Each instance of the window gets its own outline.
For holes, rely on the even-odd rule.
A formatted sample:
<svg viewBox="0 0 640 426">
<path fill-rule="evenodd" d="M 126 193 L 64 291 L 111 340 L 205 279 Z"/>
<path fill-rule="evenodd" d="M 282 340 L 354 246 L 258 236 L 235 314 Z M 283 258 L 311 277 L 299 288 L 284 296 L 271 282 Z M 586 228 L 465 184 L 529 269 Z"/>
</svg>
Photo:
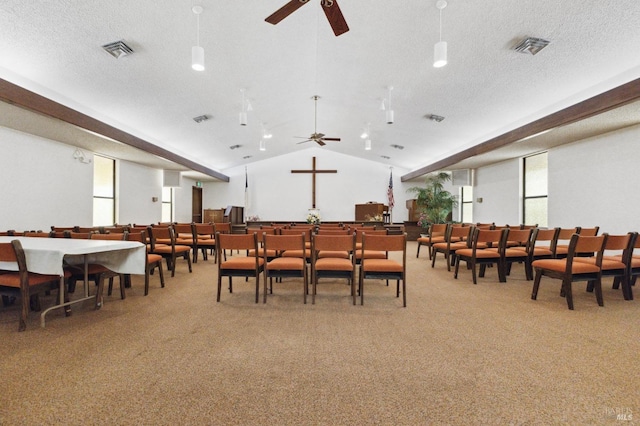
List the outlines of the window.
<svg viewBox="0 0 640 426">
<path fill-rule="evenodd" d="M 523 223 L 529 225 L 536 224 L 542 227 L 546 227 L 547 223 L 548 173 L 547 152 L 523 158 Z"/>
<path fill-rule="evenodd" d="M 93 211 L 93 226 L 108 226 L 115 224 L 115 160 L 97 155 L 94 155 Z"/>
<path fill-rule="evenodd" d="M 460 208 L 460 218 L 461 222 L 466 223 L 472 223 L 473 219 L 473 186 L 462 186 L 460 189 L 460 201 L 461 199 Z"/>
<path fill-rule="evenodd" d="M 161 222 L 173 222 L 173 187 L 162 187 L 162 213 Z"/>
</svg>

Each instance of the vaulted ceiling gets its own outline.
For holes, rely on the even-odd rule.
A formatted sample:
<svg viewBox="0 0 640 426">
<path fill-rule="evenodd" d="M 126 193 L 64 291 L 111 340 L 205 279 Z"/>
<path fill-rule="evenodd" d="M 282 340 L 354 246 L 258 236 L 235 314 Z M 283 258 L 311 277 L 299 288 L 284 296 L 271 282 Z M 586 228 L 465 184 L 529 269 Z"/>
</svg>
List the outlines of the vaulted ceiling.
<svg viewBox="0 0 640 426">
<path fill-rule="evenodd" d="M 433 46 L 439 39 L 440 13 L 434 0 L 340 0 L 340 8 L 351 30 L 336 38 L 318 0 L 311 0 L 275 26 L 263 21 L 288 0 L 200 0 L 193 2 L 162 0 L 71 2 L 67 0 L 38 1 L 4 0 L 0 5 L 0 77 L 100 121 L 202 167 L 216 178 L 228 168 L 315 146 L 314 142 L 298 144 L 316 130 L 313 95 L 321 96 L 317 104 L 317 131 L 342 140 L 328 143 L 324 149 L 394 165 L 413 171 L 412 177 L 443 163 L 450 167 L 472 167 L 575 140 L 578 130 L 553 131 L 537 142 L 504 147 L 500 152 L 466 160 L 456 155 L 603 92 L 640 78 L 640 4 L 635 0 L 510 1 L 506 0 L 449 1 L 442 13 L 442 39 L 448 42 L 448 64 L 441 68 L 433 68 Z M 191 70 L 191 47 L 197 44 L 198 32 L 194 4 L 204 7 L 199 17 L 199 42 L 205 52 L 205 72 Z M 528 35 L 552 42 L 535 56 L 516 52 L 513 47 Z M 118 60 L 106 53 L 100 46 L 123 39 L 135 52 Z M 107 141 L 85 145 L 94 152 L 123 157 L 123 148 Z M 34 116 L 5 114 L 0 124 L 18 128 L 37 121 Z M 613 112 L 609 117 L 579 131 L 588 136 L 612 130 Z M 626 107 L 619 128 L 640 122 L 637 107 Z M 373 149 L 366 151 L 360 134 L 368 128 Z M 381 103 L 394 111 L 394 123 L 388 124 Z M 247 117 L 247 126 L 240 126 L 239 114 L 243 109 L 243 92 Z M 274 135 L 265 141 L 266 151 L 258 150 L 264 132 Z M 432 114 L 445 117 L 440 123 L 426 118 Z M 197 124 L 192 118 L 204 115 L 210 119 Z M 143 163 L 143 154 L 129 154 Z"/>
</svg>

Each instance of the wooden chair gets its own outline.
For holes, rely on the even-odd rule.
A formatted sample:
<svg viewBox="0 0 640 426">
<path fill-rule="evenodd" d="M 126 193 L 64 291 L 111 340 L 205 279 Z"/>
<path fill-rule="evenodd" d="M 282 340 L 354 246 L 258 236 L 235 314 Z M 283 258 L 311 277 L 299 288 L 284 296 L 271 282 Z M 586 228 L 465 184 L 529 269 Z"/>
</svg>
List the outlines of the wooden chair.
<svg viewBox="0 0 640 426">
<path fill-rule="evenodd" d="M 294 231 L 294 234 L 278 235 L 264 234 L 264 276 L 265 284 L 264 303 L 266 303 L 267 297 L 266 285 L 269 280 L 269 293 L 273 294 L 273 277 L 278 278 L 299 277 L 303 279 L 303 302 L 307 304 L 308 282 L 307 265 L 304 253 L 308 251 L 310 255 L 311 250 L 305 248 L 305 232 Z M 268 261 L 266 255 L 271 250 L 283 254 Z M 291 255 L 286 256 L 287 252 Z"/>
<path fill-rule="evenodd" d="M 375 230 L 372 226 L 367 229 L 356 230 L 356 250 L 354 255 L 356 264 L 360 264 L 362 260 L 363 256 L 369 259 L 386 259 L 388 256 L 387 252 L 383 251 L 375 250 L 362 250 L 363 244 L 363 240 L 365 233 L 368 235 L 389 235 L 386 229 Z"/>
<path fill-rule="evenodd" d="M 426 236 L 422 236 L 417 239 L 417 249 L 416 258 L 418 258 L 421 246 L 427 246 L 428 251 L 429 259 L 431 259 L 431 244 L 439 242 L 444 242 L 448 224 L 433 224 L 429 226 Z"/>
<path fill-rule="evenodd" d="M 147 252 L 145 272 L 145 284 L 144 295 L 147 296 L 149 292 L 150 276 L 157 267 L 158 270 L 161 284 L 161 288 L 165 288 L 164 274 L 162 264 L 163 257 L 161 255 Z M 128 237 L 129 241 L 137 241 L 143 243 L 147 241 L 146 231 L 137 232 L 129 232 Z"/>
<path fill-rule="evenodd" d="M 396 235 L 377 235 L 365 232 L 362 241 L 362 253 L 359 274 L 359 281 L 358 288 L 362 306 L 364 302 L 364 279 L 381 279 L 386 280 L 387 286 L 389 280 L 396 280 L 396 297 L 400 296 L 400 280 L 402 283 L 403 307 L 406 307 L 406 234 Z M 392 252 L 401 252 L 402 258 L 400 262 L 394 259 L 389 258 L 381 259 L 364 257 L 364 252 L 368 250 L 371 251 L 378 251 L 387 253 Z M 355 303 L 355 292 L 354 294 L 354 305 Z"/>
<path fill-rule="evenodd" d="M 480 265 L 479 277 L 484 277 L 487 265 L 496 265 L 498 276 L 500 282 L 506 282 L 506 277 L 504 261 L 504 256 L 506 241 L 509 229 L 496 230 L 490 229 L 475 228 L 471 240 L 471 247 L 459 249 L 455 251 L 455 266 L 454 279 L 458 277 L 459 266 L 461 261 L 465 262 L 472 273 L 473 284 L 477 284 L 476 270 L 476 266 Z"/>
<path fill-rule="evenodd" d="M 312 304 L 315 304 L 315 297 L 317 293 L 317 285 L 320 278 L 346 278 L 349 282 L 351 290 L 351 296 L 355 305 L 355 276 L 356 266 L 354 253 L 355 251 L 355 234 L 345 235 L 332 235 L 318 234 L 312 236 L 311 278 L 312 282 Z M 345 259 L 343 253 L 348 253 Z M 322 258 L 319 254 L 323 254 Z"/>
<path fill-rule="evenodd" d="M 614 281 L 613 288 L 617 290 L 622 282 L 623 296 L 625 300 L 632 300 L 631 281 L 632 254 L 637 237 L 637 233 L 631 232 L 624 235 L 608 235 L 606 240 L 601 267 L 602 277 L 613 277 Z M 596 264 L 597 258 L 592 256 L 588 257 L 578 257 L 574 258 L 574 262 L 582 262 L 592 264 Z M 590 283 L 587 288 L 588 291 L 593 291 L 593 287 Z"/>
<path fill-rule="evenodd" d="M 4 263 L 15 264 L 15 269 L 0 271 L 0 293 L 3 298 L 3 302 L 6 302 L 9 297 L 19 297 L 21 300 L 21 310 L 18 328 L 18 332 L 26 330 L 26 325 L 31 303 L 36 311 L 40 311 L 40 303 L 38 297 L 38 292 L 48 292 L 54 287 L 59 288 L 59 285 L 61 277 L 56 275 L 48 275 L 33 273 L 28 271 L 25 254 L 20 241 L 17 239 L 7 243 L 0 243 L 0 262 Z M 67 299 L 67 294 L 63 295 L 65 302 Z"/>
<path fill-rule="evenodd" d="M 280 229 L 278 235 L 304 235 L 305 245 L 304 250 L 287 250 L 280 254 L 283 257 L 303 257 L 308 265 L 311 261 L 311 237 L 314 227 L 297 226 L 290 229 Z"/>
<path fill-rule="evenodd" d="M 229 292 L 233 293 L 232 278 L 237 276 L 244 277 L 255 277 L 255 303 L 258 303 L 259 297 L 260 274 L 264 271 L 264 259 L 257 256 L 231 256 L 227 260 L 223 254 L 227 250 L 237 250 L 245 252 L 252 250 L 257 253 L 257 234 L 225 234 L 217 232 L 215 236 L 218 261 L 217 302 L 220 302 L 222 277 L 228 277 L 229 287 Z M 266 281 L 264 290 L 266 299 Z"/>
<path fill-rule="evenodd" d="M 196 255 L 196 236 L 194 236 L 193 231 L 192 223 L 177 223 L 173 225 L 175 234 L 175 238 L 176 244 L 181 245 L 185 245 L 190 247 L 192 251 L 192 262 L 195 263 L 197 262 Z"/>
<path fill-rule="evenodd" d="M 578 226 L 573 228 L 559 228 L 556 238 L 557 239 L 551 243 L 551 249 L 554 254 L 554 258 L 561 259 L 566 258 L 568 251 L 569 244 L 568 243 L 574 234 L 579 233 L 580 229 Z"/>
<path fill-rule="evenodd" d="M 120 293 L 121 299 L 126 299 L 125 284 L 125 277 L 123 274 L 119 274 L 112 271 L 105 267 L 106 270 L 100 274 L 99 279 L 102 281 L 99 285 L 99 289 L 103 289 L 104 285 L 103 283 L 105 279 L 109 279 L 108 285 L 108 289 L 107 294 L 111 296 L 113 288 L 113 282 L 115 277 L 119 278 Z M 101 240 L 127 240 L 128 233 L 103 233 L 105 234 L 97 233 L 88 234 L 90 239 Z"/>
<path fill-rule="evenodd" d="M 68 293 L 75 293 L 76 284 L 78 280 L 84 281 L 85 277 L 84 264 L 65 264 L 65 271 L 69 273 L 68 282 Z M 97 288 L 97 293 L 95 294 L 101 295 L 103 282 L 101 279 L 102 274 L 110 274 L 112 271 L 100 264 L 94 263 L 89 263 L 87 270 L 87 278 L 93 280 Z M 80 239 L 90 239 L 95 232 L 71 232 L 65 231 L 67 234 L 67 238 Z"/>
<path fill-rule="evenodd" d="M 150 235 L 151 247 L 151 253 L 158 254 L 162 256 L 166 261 L 168 270 L 171 270 L 171 277 L 175 276 L 176 263 L 177 259 L 181 257 L 187 261 L 189 273 L 192 273 L 191 256 L 190 257 L 191 247 L 184 245 L 176 244 L 175 233 L 172 227 L 166 227 L 154 226 L 147 229 Z M 158 244 L 159 241 L 163 244 Z"/>
<path fill-rule="evenodd" d="M 431 264 L 432 268 L 435 267 L 437 253 L 443 253 L 447 266 L 447 270 L 451 272 L 451 266 L 455 264 L 455 254 L 458 249 L 469 248 L 469 239 L 474 228 L 469 226 L 453 226 L 449 223 L 445 236 L 445 242 L 433 243 L 431 246 Z"/>
<path fill-rule="evenodd" d="M 214 263 L 217 263 L 217 258 L 215 234 L 215 228 L 213 223 L 192 223 L 192 232 L 195 243 L 193 258 L 193 262 L 197 264 L 198 255 L 198 251 L 201 251 L 204 261 L 208 260 L 207 251 L 214 251 Z"/>
<path fill-rule="evenodd" d="M 215 222 L 217 223 L 214 223 L 215 234 L 230 234 L 231 232 L 231 223 L 225 222 L 219 222 L 221 223 Z M 215 262 L 219 261 L 218 260 L 218 250 L 215 250 Z M 226 260 L 226 251 L 222 251 L 223 256 Z"/>
<path fill-rule="evenodd" d="M 561 280 L 561 296 L 565 296 L 569 310 L 574 310 L 572 290 L 572 283 L 576 281 L 585 281 L 595 289 L 596 297 L 599 306 L 603 306 L 603 302 L 601 282 L 601 269 L 603 253 L 606 242 L 607 234 L 596 236 L 581 236 L 576 233 L 570 239 L 566 258 L 543 259 L 535 261 L 532 266 L 536 272 L 532 292 L 531 299 L 536 300 L 542 276 Z M 588 263 L 574 261 L 582 254 L 592 254 L 595 253 L 595 263 Z"/>
<path fill-rule="evenodd" d="M 529 254 L 529 251 L 533 249 L 532 241 L 531 241 L 534 228 L 526 228 L 522 229 L 518 228 L 510 228 L 508 231 L 504 251 L 504 264 L 505 276 L 510 275 L 511 268 L 513 263 L 520 263 L 524 264 L 525 276 L 527 280 L 532 280 L 533 278 L 531 266 L 532 258 Z"/>
</svg>

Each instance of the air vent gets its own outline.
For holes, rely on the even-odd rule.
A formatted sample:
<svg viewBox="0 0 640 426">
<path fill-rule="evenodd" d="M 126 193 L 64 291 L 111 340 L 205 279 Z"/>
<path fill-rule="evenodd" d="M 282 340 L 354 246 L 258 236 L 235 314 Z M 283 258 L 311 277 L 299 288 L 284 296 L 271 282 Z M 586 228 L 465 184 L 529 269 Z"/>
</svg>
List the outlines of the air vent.
<svg viewBox="0 0 640 426">
<path fill-rule="evenodd" d="M 248 156 L 244 156 L 243 159 L 249 159 L 253 157 L 250 155 L 246 155 Z"/>
<path fill-rule="evenodd" d="M 394 144 L 390 145 L 390 146 L 395 149 L 401 150 L 405 149 L 403 148 L 405 147 L 397 144 Z"/>
<path fill-rule="evenodd" d="M 117 59 L 133 54 L 133 50 L 122 40 L 114 42 L 101 46 L 104 50 Z"/>
<path fill-rule="evenodd" d="M 391 158 L 391 157 L 384 155 L 383 155 L 380 157 L 387 160 Z"/>
<path fill-rule="evenodd" d="M 235 145 L 233 145 L 229 147 L 232 150 L 234 150 L 241 147 L 241 145 L 237 144 Z"/>
<path fill-rule="evenodd" d="M 197 123 L 201 123 L 205 121 L 210 119 L 211 118 L 207 115 L 202 115 L 200 116 L 194 117 L 193 120 Z"/>
<path fill-rule="evenodd" d="M 429 114 L 431 115 L 427 115 L 426 118 L 428 118 L 428 119 L 436 122 L 440 122 L 444 120 L 445 118 L 445 117 L 433 114 Z"/>
<path fill-rule="evenodd" d="M 520 53 L 535 55 L 548 45 L 550 41 L 544 39 L 531 37 L 527 37 L 514 47 L 514 50 Z"/>
</svg>

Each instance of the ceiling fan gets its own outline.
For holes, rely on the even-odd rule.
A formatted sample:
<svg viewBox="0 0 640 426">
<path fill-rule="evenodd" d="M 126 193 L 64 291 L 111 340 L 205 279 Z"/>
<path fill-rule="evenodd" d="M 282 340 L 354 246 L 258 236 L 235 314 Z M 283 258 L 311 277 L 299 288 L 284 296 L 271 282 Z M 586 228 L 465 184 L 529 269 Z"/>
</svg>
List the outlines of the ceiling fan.
<svg viewBox="0 0 640 426">
<path fill-rule="evenodd" d="M 325 137 L 325 134 L 317 132 L 317 100 L 321 97 L 315 95 L 311 98 L 314 100 L 315 106 L 314 132 L 307 140 L 297 143 L 300 144 L 315 141 L 318 145 L 322 146 L 326 145 L 325 141 L 340 141 L 340 138 L 331 138 Z"/>
<path fill-rule="evenodd" d="M 320 3 L 336 37 L 350 30 L 336 0 L 320 0 Z M 291 0 L 271 15 L 265 19 L 265 21 L 274 25 L 278 23 L 311 0 Z"/>
</svg>

